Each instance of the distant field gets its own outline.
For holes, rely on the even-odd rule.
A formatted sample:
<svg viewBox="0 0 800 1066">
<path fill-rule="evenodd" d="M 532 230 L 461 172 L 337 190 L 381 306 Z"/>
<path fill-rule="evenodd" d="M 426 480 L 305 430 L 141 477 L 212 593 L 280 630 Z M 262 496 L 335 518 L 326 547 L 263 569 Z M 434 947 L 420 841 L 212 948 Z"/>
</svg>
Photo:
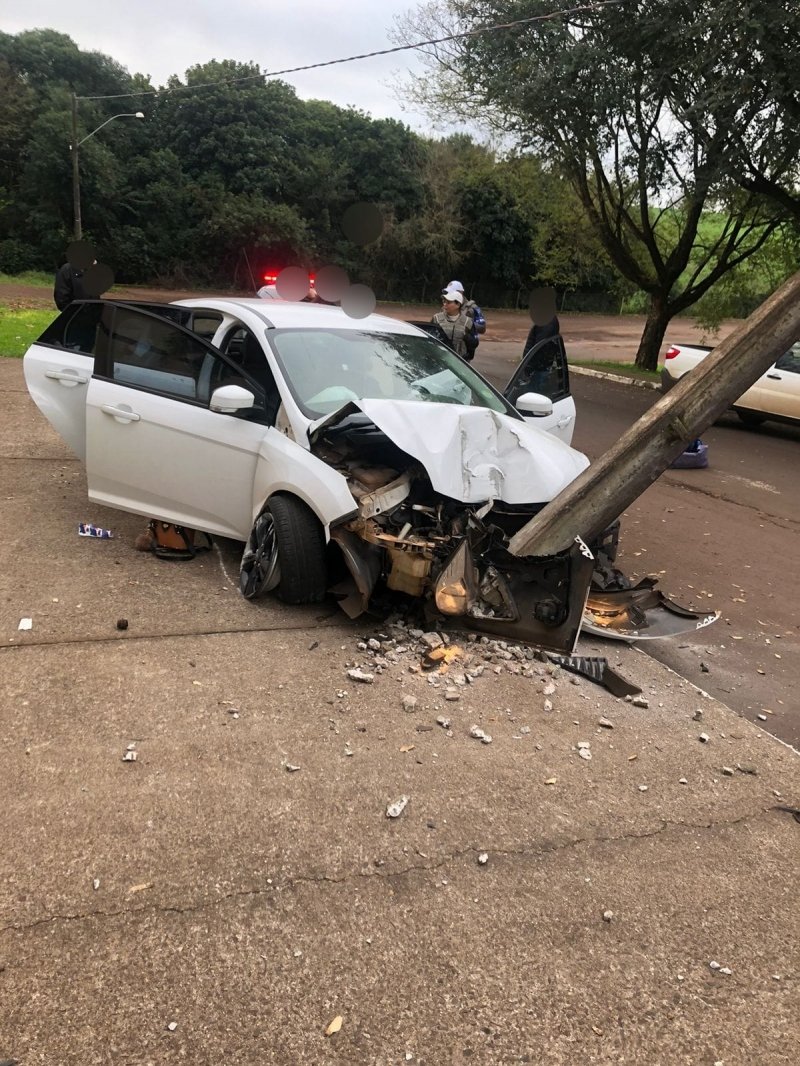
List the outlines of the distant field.
<svg viewBox="0 0 800 1066">
<path fill-rule="evenodd" d="M 53 274 L 36 271 L 27 271 L 17 275 L 10 275 L 0 272 L 0 284 L 9 283 L 31 285 L 45 287 L 52 287 L 54 282 Z"/>
<path fill-rule="evenodd" d="M 58 313 L 55 308 L 51 310 L 23 309 L 13 309 L 0 304 L 0 356 L 16 358 L 21 357 L 33 341 L 39 336 Z"/>
</svg>

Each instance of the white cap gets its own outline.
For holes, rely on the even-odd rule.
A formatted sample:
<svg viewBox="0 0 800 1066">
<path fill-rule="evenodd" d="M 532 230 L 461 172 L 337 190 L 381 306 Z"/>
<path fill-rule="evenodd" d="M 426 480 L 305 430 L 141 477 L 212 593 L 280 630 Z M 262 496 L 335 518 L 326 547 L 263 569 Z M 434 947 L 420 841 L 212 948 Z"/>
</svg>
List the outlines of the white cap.
<svg viewBox="0 0 800 1066">
<path fill-rule="evenodd" d="M 453 280 L 448 283 L 445 290 L 456 290 L 464 294 L 464 287 L 461 282 L 457 280 Z"/>
<path fill-rule="evenodd" d="M 448 301 L 454 301 L 461 305 L 463 304 L 464 298 L 463 292 L 453 288 L 449 288 L 443 292 L 443 300 Z"/>
</svg>

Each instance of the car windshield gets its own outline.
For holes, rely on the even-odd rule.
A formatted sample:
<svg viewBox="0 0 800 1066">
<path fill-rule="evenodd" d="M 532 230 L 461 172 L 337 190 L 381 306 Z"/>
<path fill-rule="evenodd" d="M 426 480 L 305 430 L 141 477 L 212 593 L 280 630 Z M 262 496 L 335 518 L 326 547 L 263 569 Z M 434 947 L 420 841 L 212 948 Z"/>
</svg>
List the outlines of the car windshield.
<svg viewBox="0 0 800 1066">
<path fill-rule="evenodd" d="M 368 398 L 432 402 L 484 407 L 502 413 L 513 413 L 513 409 L 461 359 L 448 348 L 429 336 L 315 328 L 269 330 L 267 336 L 282 368 L 285 379 L 304 413 L 311 418 L 331 413 L 350 401 Z"/>
</svg>

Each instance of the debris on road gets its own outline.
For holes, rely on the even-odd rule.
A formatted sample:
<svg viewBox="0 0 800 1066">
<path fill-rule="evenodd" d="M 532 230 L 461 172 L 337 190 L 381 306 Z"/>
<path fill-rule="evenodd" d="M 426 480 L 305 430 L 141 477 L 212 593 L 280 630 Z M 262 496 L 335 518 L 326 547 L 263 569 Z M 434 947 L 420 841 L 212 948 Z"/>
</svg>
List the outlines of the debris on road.
<svg viewBox="0 0 800 1066">
<path fill-rule="evenodd" d="M 710 737 L 707 733 L 703 732 L 698 736 L 698 740 L 702 743 L 707 743 L 710 741 Z"/>
<path fill-rule="evenodd" d="M 649 702 L 647 698 L 640 694 L 632 697 L 631 701 L 633 706 L 639 708 L 649 708 Z"/>
<path fill-rule="evenodd" d="M 32 618 L 28 617 L 24 617 L 20 619 L 18 626 L 18 631 L 28 631 L 32 630 L 33 623 Z"/>
<path fill-rule="evenodd" d="M 407 694 L 402 697 L 402 704 L 403 710 L 409 713 L 413 712 L 416 708 L 418 703 L 417 697 Z"/>
<path fill-rule="evenodd" d="M 99 890 L 101 883 L 100 878 L 94 878 L 92 882 L 92 886 L 94 891 Z"/>
<path fill-rule="evenodd" d="M 641 784 L 638 786 L 638 790 L 643 793 L 648 791 L 649 790 L 649 786 L 645 784 Z"/>
<path fill-rule="evenodd" d="M 614 728 L 614 724 L 609 719 L 605 717 L 601 717 L 598 721 L 598 726 L 609 730 Z"/>
<path fill-rule="evenodd" d="M 123 618 L 119 618 L 116 623 L 116 628 L 120 631 L 124 631 L 128 629 L 129 624 L 127 619 Z"/>
<path fill-rule="evenodd" d="M 477 860 L 480 865 L 486 865 L 489 857 L 487 852 L 483 852 L 478 855 Z"/>
<path fill-rule="evenodd" d="M 441 726 L 443 729 L 447 730 L 451 728 L 451 721 L 448 717 L 440 715 L 436 719 L 437 724 Z"/>
<path fill-rule="evenodd" d="M 300 765 L 294 764 L 284 760 L 283 765 L 286 771 L 290 773 L 296 772 L 301 769 Z"/>
<path fill-rule="evenodd" d="M 475 739 L 481 740 L 484 744 L 488 744 L 492 743 L 492 737 L 482 729 L 476 725 L 472 725 L 469 732 L 471 737 Z"/>
<path fill-rule="evenodd" d="M 148 890 L 153 887 L 153 882 L 144 882 L 146 883 L 141 883 L 131 886 L 128 890 L 128 895 L 133 895 Z"/>
<path fill-rule="evenodd" d="M 614 916 L 614 912 L 610 910 L 605 910 L 602 915 L 603 921 L 609 923 L 613 920 Z"/>
<path fill-rule="evenodd" d="M 114 535 L 111 530 L 98 527 L 89 522 L 83 522 L 78 524 L 78 535 L 82 537 L 86 537 L 98 539 L 113 539 Z"/>
<path fill-rule="evenodd" d="M 174 1021 L 170 1021 L 166 1027 L 168 1031 L 172 1032 L 176 1031 L 177 1027 L 178 1027 L 178 1023 Z"/>
<path fill-rule="evenodd" d="M 347 671 L 347 677 L 353 681 L 365 684 L 370 684 L 374 683 L 375 675 L 357 668 L 352 668 Z"/>
<path fill-rule="evenodd" d="M 402 795 L 401 797 L 387 806 L 386 813 L 386 817 L 392 819 L 398 818 L 404 811 L 409 801 L 409 797 L 406 795 Z"/>
<path fill-rule="evenodd" d="M 609 666 L 608 661 L 605 657 L 596 657 L 548 655 L 550 661 L 561 666 L 566 670 L 576 675 L 584 677 L 603 687 L 613 695 L 620 698 L 639 693 L 641 689 L 629 682 Z"/>
<path fill-rule="evenodd" d="M 721 771 L 724 776 L 732 777 L 735 771 L 732 767 L 726 766 L 722 766 Z"/>
<path fill-rule="evenodd" d="M 338 1015 L 330 1022 L 324 1031 L 324 1035 L 327 1037 L 331 1036 L 337 1033 L 341 1030 L 343 1023 L 343 1016 Z"/>
</svg>

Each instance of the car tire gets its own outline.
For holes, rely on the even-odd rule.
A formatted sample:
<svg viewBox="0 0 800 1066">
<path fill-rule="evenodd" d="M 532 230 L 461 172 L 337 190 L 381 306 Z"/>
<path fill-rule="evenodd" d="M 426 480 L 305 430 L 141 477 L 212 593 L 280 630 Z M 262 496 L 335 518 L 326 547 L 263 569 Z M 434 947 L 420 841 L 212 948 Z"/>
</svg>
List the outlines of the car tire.
<svg viewBox="0 0 800 1066">
<path fill-rule="evenodd" d="M 304 502 L 289 494 L 274 494 L 269 500 L 254 524 L 243 555 L 240 571 L 240 590 L 246 598 L 253 599 L 273 590 L 284 603 L 296 605 L 320 602 L 324 598 L 327 587 L 327 571 L 324 533 L 319 520 Z"/>
<path fill-rule="evenodd" d="M 766 416 L 761 415 L 750 411 L 737 409 L 736 413 L 744 425 L 753 428 L 760 426 L 766 421 Z"/>
</svg>

